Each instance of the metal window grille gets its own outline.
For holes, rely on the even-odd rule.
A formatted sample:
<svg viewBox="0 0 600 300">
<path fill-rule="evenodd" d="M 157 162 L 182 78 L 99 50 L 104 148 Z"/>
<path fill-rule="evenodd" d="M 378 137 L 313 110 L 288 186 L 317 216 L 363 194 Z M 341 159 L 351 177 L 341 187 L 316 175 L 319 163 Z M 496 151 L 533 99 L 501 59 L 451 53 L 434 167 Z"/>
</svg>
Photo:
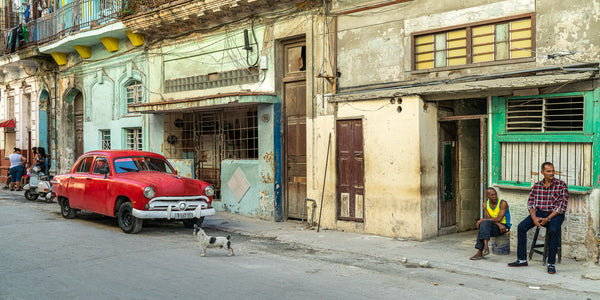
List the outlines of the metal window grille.
<svg viewBox="0 0 600 300">
<path fill-rule="evenodd" d="M 110 130 L 101 130 L 101 146 L 103 150 L 106 150 L 111 149 L 111 141 Z"/>
<path fill-rule="evenodd" d="M 258 138 L 257 115 L 257 111 L 255 110 L 246 111 L 240 110 L 234 111 L 226 111 L 224 116 L 223 129 L 225 139 L 224 152 L 224 157 L 228 159 L 258 159 Z"/>
<path fill-rule="evenodd" d="M 220 199 L 220 170 L 221 162 L 225 159 L 258 159 L 258 132 L 257 105 L 251 105 L 225 109 L 188 113 L 173 113 L 165 115 L 165 157 L 175 159 L 194 159 L 195 177 L 207 181 L 215 187 L 216 199 Z"/>
<path fill-rule="evenodd" d="M 143 95 L 142 90 L 142 86 L 141 82 L 137 81 L 134 81 L 126 87 L 126 93 L 127 104 L 135 104 L 142 103 Z"/>
<path fill-rule="evenodd" d="M 141 128 L 134 128 L 132 129 L 127 129 L 126 132 L 126 143 L 127 149 L 134 150 L 142 150 L 142 132 Z"/>
<path fill-rule="evenodd" d="M 553 163 L 556 171 L 556 177 L 564 181 L 569 185 L 582 186 L 592 186 L 592 143 L 578 143 L 558 142 L 554 143 L 538 142 L 501 142 L 501 170 L 500 179 L 504 181 L 508 181 L 520 183 L 531 182 L 537 182 L 544 177 L 540 174 L 541 164 L 547 161 Z"/>
<path fill-rule="evenodd" d="M 531 99 L 507 99 L 506 106 L 506 128 L 507 132 L 528 132 L 583 131 L 584 115 L 584 96 L 577 96 L 575 97 L 537 98 Z"/>
</svg>

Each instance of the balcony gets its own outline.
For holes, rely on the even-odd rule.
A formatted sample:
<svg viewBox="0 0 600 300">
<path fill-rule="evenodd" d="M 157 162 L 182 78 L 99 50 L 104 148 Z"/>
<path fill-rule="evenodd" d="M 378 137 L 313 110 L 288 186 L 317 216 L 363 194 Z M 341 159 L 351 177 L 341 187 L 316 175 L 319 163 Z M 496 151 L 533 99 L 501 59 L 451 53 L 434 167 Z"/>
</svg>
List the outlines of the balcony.
<svg viewBox="0 0 600 300">
<path fill-rule="evenodd" d="M 122 10 L 123 1 L 119 0 L 76 0 L 35 21 L 37 30 L 37 36 L 36 40 L 38 44 L 42 44 L 82 30 L 93 29 L 116 19 Z"/>
<path fill-rule="evenodd" d="M 75 0 L 72 2 L 59 8 L 51 13 L 29 22 L 21 27 L 22 32 L 26 32 L 26 39 L 24 34 L 18 34 L 18 42 L 16 42 L 14 47 L 10 44 L 11 40 L 3 37 L 9 36 L 18 29 L 18 25 L 23 23 L 23 14 L 16 12 L 9 12 L 7 20 L 3 20 L 2 38 L 0 44 L 2 54 L 6 54 L 35 45 L 39 46 L 62 39 L 67 36 L 83 31 L 96 29 L 114 21 L 118 18 L 123 9 L 123 0 Z"/>
<path fill-rule="evenodd" d="M 202 1 L 192 0 L 169 1 L 165 0 L 130 0 L 125 8 L 122 21 L 133 32 L 142 33 L 157 40 L 169 34 L 177 34 L 185 31 L 206 29 L 218 24 L 237 20 L 267 12 L 273 12 L 279 9 L 292 8 L 299 11 L 305 9 L 310 8 L 313 1 L 285 0 L 206 0 Z"/>
</svg>

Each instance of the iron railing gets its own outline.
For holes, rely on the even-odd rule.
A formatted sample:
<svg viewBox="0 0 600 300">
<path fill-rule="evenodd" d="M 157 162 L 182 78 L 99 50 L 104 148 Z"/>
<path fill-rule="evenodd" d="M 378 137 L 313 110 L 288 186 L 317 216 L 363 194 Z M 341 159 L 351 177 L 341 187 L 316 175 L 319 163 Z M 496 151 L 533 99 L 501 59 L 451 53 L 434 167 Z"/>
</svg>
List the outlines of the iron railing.
<svg viewBox="0 0 600 300">
<path fill-rule="evenodd" d="M 117 18 L 117 17 L 122 10 L 123 0 L 75 0 L 51 13 L 36 20 L 37 34 L 37 43 L 44 43 L 78 31 L 95 27 Z"/>
</svg>

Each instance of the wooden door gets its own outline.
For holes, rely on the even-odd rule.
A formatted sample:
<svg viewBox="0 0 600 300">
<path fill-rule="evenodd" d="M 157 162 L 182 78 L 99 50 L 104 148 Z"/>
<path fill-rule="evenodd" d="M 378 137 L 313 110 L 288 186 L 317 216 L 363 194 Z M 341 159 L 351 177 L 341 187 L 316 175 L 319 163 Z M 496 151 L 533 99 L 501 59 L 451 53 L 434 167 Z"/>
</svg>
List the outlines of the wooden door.
<svg viewBox="0 0 600 300">
<path fill-rule="evenodd" d="M 337 162 L 337 219 L 357 221 L 364 221 L 364 161 L 362 120 L 358 120 L 338 120 L 336 123 L 336 142 L 337 148 L 336 152 Z"/>
<path fill-rule="evenodd" d="M 83 130 L 84 112 L 83 97 L 81 93 L 78 93 L 74 100 L 74 119 L 75 125 L 74 123 L 75 139 L 75 161 L 84 153 L 84 149 L 83 144 L 84 146 L 83 135 Z"/>
<path fill-rule="evenodd" d="M 306 158 L 306 89 L 305 66 L 305 40 L 298 40 L 287 43 L 283 45 L 284 70 L 283 87 L 284 136 L 283 141 L 285 166 L 284 171 L 284 178 L 286 178 L 286 184 L 284 191 L 287 217 L 300 219 L 302 216 L 304 199 L 307 195 Z"/>
<path fill-rule="evenodd" d="M 457 137 L 456 122 L 440 122 L 440 151 L 439 164 L 440 168 L 439 181 L 439 227 L 442 228 L 456 225 L 457 203 L 456 191 L 457 165 L 456 153 Z"/>
</svg>

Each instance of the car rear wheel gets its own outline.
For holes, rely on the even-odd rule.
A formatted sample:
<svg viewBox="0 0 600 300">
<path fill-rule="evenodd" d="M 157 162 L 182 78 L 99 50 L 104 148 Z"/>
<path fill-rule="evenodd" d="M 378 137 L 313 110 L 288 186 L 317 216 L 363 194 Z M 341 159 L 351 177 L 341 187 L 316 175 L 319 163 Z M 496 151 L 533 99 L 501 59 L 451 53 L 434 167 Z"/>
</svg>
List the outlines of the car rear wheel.
<svg viewBox="0 0 600 300">
<path fill-rule="evenodd" d="M 25 198 L 30 201 L 33 201 L 37 199 L 39 195 L 35 193 L 34 193 L 29 189 L 27 189 L 24 194 Z"/>
<path fill-rule="evenodd" d="M 65 199 L 60 200 L 61 214 L 63 217 L 67 219 L 71 219 L 75 217 L 77 211 L 74 209 L 70 207 L 68 199 L 64 198 Z"/>
<path fill-rule="evenodd" d="M 196 223 L 200 228 L 204 220 L 204 217 L 200 217 L 202 218 L 197 218 L 185 220 L 183 220 L 183 223 L 186 228 L 193 228 Z"/>
<path fill-rule="evenodd" d="M 133 216 L 132 211 L 132 204 L 129 202 L 123 202 L 119 208 L 117 217 L 119 225 L 123 232 L 132 234 L 137 233 L 141 230 L 144 221 Z"/>
</svg>

